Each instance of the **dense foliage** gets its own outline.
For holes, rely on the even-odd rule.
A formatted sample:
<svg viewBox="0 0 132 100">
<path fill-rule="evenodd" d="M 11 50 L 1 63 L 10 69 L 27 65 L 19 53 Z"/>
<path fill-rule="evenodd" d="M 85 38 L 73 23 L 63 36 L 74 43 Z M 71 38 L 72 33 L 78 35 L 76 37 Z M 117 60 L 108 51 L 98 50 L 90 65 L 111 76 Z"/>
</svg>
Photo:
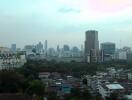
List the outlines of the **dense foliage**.
<svg viewBox="0 0 132 100">
<path fill-rule="evenodd" d="M 38 79 L 34 77 L 34 73 L 33 72 L 29 72 L 27 76 L 27 73 L 24 73 L 24 74 L 20 71 L 16 70 L 1 70 L 0 73 L 0 93 L 18 93 L 25 94 L 31 96 L 37 96 L 37 98 L 41 98 L 39 99 L 41 100 L 42 97 L 44 96 L 44 91 L 45 87 L 44 87 L 45 85 Z M 25 72 L 27 69 L 25 71 L 23 70 Z"/>
<path fill-rule="evenodd" d="M 120 61 L 115 61 L 100 63 L 96 63 L 90 64 L 82 62 L 78 63 L 80 62 L 72 62 L 68 63 L 64 62 L 56 62 L 55 60 L 51 61 L 41 60 L 39 61 L 29 61 L 20 69 L 19 70 L 20 72 L 29 77 L 29 76 L 33 78 L 37 78 L 38 71 L 39 72 L 58 72 L 64 74 L 70 74 L 76 77 L 81 77 L 81 75 L 88 74 L 94 75 L 96 72 L 97 71 L 104 71 L 107 69 L 105 68 L 112 67 L 118 68 L 131 69 L 132 67 L 132 62 Z M 33 74 L 30 74 L 31 73 Z"/>
</svg>

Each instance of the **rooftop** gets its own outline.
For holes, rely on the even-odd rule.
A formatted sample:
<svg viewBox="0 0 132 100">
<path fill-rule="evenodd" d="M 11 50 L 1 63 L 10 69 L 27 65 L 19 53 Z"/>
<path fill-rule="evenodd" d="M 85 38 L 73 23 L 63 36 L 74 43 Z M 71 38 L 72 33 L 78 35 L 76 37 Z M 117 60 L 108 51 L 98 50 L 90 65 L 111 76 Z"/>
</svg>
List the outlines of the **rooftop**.
<svg viewBox="0 0 132 100">
<path fill-rule="evenodd" d="M 120 89 L 124 89 L 124 87 L 119 84 L 110 84 L 105 86 L 109 89 L 113 89 L 117 90 Z"/>
<path fill-rule="evenodd" d="M 111 42 L 104 42 L 100 44 L 105 44 L 109 45 L 110 44 L 114 44 L 115 46 L 115 43 Z"/>
</svg>

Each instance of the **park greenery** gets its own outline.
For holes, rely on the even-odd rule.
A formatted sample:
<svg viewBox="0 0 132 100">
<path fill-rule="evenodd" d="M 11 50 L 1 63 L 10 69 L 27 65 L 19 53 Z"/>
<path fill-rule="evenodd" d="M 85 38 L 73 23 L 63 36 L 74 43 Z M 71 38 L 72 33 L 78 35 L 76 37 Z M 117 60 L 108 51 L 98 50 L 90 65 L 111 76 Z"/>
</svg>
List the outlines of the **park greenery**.
<svg viewBox="0 0 132 100">
<path fill-rule="evenodd" d="M 99 63 L 91 63 L 91 64 L 83 62 L 78 62 L 72 61 L 68 63 L 66 62 L 56 62 L 55 60 L 49 61 L 44 60 L 41 60 L 37 61 L 28 61 L 23 67 L 18 70 L 25 75 L 32 77 L 37 78 L 38 71 L 39 72 L 58 72 L 65 75 L 66 74 L 73 75 L 75 77 L 81 77 L 81 76 L 86 74 L 95 75 L 96 73 L 96 71 L 106 71 L 107 68 L 113 67 L 118 69 L 120 68 L 127 69 L 131 69 L 132 67 L 132 62 L 120 61 L 114 61 Z M 31 72 L 33 76 L 30 75 Z"/>
</svg>

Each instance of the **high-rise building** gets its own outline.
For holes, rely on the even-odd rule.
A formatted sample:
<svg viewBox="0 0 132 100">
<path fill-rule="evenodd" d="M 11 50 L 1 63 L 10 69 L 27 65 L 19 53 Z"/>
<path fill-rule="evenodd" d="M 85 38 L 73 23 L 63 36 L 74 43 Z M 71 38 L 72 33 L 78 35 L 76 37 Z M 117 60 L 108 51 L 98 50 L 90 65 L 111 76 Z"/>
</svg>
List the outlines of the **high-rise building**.
<svg viewBox="0 0 132 100">
<path fill-rule="evenodd" d="M 48 47 L 48 42 L 49 41 L 45 40 L 44 48 L 45 54 L 47 57 L 47 53 L 48 49 L 47 51 Z"/>
<path fill-rule="evenodd" d="M 24 50 L 26 53 L 26 55 L 30 55 L 36 53 L 36 49 L 34 45 L 25 45 Z"/>
<path fill-rule="evenodd" d="M 116 47 L 115 43 L 107 42 L 103 43 L 101 43 L 101 47 L 102 57 L 102 61 L 109 61 L 113 59 L 114 59 Z"/>
<path fill-rule="evenodd" d="M 48 47 L 48 42 L 49 41 L 45 40 L 45 49 L 44 47 L 45 51 L 47 51 Z"/>
<path fill-rule="evenodd" d="M 36 49 L 37 53 L 40 53 L 38 54 L 42 53 L 43 49 L 43 45 L 40 41 L 36 46 Z"/>
<path fill-rule="evenodd" d="M 58 58 L 60 55 L 60 50 L 61 52 L 59 45 L 57 45 L 56 52 Z"/>
<path fill-rule="evenodd" d="M 88 30 L 90 31 L 86 31 L 86 34 L 85 39 L 86 37 L 85 42 L 85 61 L 88 62 L 97 62 L 98 58 L 99 48 L 98 32 L 99 31 L 93 30 Z"/>
<path fill-rule="evenodd" d="M 75 46 L 72 48 L 72 52 L 77 53 L 79 52 L 79 48 Z"/>
<path fill-rule="evenodd" d="M 72 55 L 72 57 L 80 57 L 81 56 L 81 52 L 79 48 L 75 46 L 71 49 Z"/>
<path fill-rule="evenodd" d="M 101 50 L 102 50 L 104 54 L 114 55 L 115 51 L 116 48 L 115 43 L 107 42 L 103 43 L 101 45 Z"/>
<path fill-rule="evenodd" d="M 52 57 L 56 56 L 55 49 L 53 48 L 49 48 L 47 54 L 48 52 L 48 56 Z"/>
<path fill-rule="evenodd" d="M 71 53 L 69 45 L 64 45 L 63 47 L 62 56 L 65 57 L 71 57 Z"/>
<path fill-rule="evenodd" d="M 57 47 L 57 52 L 60 52 L 60 48 L 58 44 Z"/>
<path fill-rule="evenodd" d="M 70 47 L 68 45 L 64 45 L 63 48 L 64 51 L 70 51 Z"/>
<path fill-rule="evenodd" d="M 17 49 L 16 48 L 16 44 L 12 44 L 11 46 L 11 50 L 14 54 L 15 53 Z"/>
</svg>

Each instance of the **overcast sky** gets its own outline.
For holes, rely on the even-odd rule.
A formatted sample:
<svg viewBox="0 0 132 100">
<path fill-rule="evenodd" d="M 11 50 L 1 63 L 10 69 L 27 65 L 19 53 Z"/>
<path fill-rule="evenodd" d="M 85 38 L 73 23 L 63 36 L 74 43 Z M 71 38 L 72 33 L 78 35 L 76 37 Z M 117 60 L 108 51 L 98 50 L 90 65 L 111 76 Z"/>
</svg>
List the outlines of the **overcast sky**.
<svg viewBox="0 0 132 100">
<path fill-rule="evenodd" d="M 88 30 L 94 29 L 99 31 L 99 39 L 100 43 L 103 42 L 115 42 L 117 45 L 117 47 L 127 46 L 131 46 L 132 48 L 132 0 L 0 0 L 0 46 L 10 46 L 10 44 L 15 43 L 16 43 L 18 47 L 22 47 L 27 44 L 35 44 L 40 41 L 44 42 L 44 40 L 48 40 L 50 46 L 54 46 L 58 44 L 60 45 L 65 44 L 70 44 L 71 46 L 75 45 L 79 46 L 84 43 L 85 35 L 85 31 Z"/>
</svg>

